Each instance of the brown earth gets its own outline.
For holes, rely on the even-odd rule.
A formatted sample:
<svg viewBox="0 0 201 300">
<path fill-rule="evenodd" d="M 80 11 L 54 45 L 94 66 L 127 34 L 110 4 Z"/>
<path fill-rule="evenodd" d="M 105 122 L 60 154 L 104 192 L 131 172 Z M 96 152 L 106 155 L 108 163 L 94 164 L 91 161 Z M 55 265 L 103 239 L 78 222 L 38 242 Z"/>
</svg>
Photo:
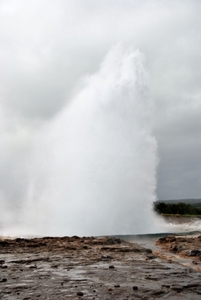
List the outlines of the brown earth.
<svg viewBox="0 0 201 300">
<path fill-rule="evenodd" d="M 201 299 L 201 273 L 193 268 L 184 266 L 171 259 L 164 253 L 162 257 L 162 252 L 144 248 L 138 244 L 125 242 L 117 238 L 109 237 L 103 237 L 99 238 L 89 237 L 80 238 L 76 237 L 51 238 L 49 237 L 44 238 L 24 239 L 0 239 L 0 299 L 4 300 L 53 299 L 131 299 Z M 166 237 L 166 241 L 160 239 L 158 243 L 161 246 L 169 245 L 170 241 Z M 199 261 L 199 257 L 196 253 L 195 259 Z M 166 247 L 164 251 L 173 251 Z M 200 242 L 200 237 L 195 240 Z"/>
<path fill-rule="evenodd" d="M 192 264 L 195 264 L 194 269 L 201 271 L 201 235 L 197 236 L 169 236 L 160 238 L 156 243 L 156 245 L 161 247 L 163 251 L 169 252 L 182 258 L 186 258 L 191 260 Z"/>
</svg>

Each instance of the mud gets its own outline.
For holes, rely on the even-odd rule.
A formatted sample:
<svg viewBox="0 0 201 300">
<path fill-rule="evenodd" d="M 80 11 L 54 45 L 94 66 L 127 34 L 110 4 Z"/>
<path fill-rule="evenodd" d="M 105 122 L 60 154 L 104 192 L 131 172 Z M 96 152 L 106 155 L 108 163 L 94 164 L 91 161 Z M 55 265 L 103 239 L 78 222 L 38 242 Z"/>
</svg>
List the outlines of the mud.
<svg viewBox="0 0 201 300">
<path fill-rule="evenodd" d="M 48 237 L 44 238 L 24 239 L 0 239 L 0 299 L 6 300 L 23 299 L 23 300 L 34 299 L 118 299 L 201 299 L 201 273 L 195 269 L 184 266 L 173 261 L 166 255 L 162 256 L 160 251 L 153 251 L 134 243 L 124 242 L 118 238 L 108 237 L 95 238 L 93 237 L 85 237 L 81 238 L 75 237 L 52 238 Z M 160 241 L 160 247 L 166 245 Z"/>
<path fill-rule="evenodd" d="M 156 243 L 157 246 L 160 246 L 163 251 L 163 253 L 168 252 L 172 254 L 172 257 L 179 257 L 180 259 L 179 261 L 187 262 L 196 270 L 201 272 L 201 235 L 197 235 L 199 236 L 173 236 L 161 237 Z M 184 258 L 183 260 L 180 258 Z"/>
</svg>

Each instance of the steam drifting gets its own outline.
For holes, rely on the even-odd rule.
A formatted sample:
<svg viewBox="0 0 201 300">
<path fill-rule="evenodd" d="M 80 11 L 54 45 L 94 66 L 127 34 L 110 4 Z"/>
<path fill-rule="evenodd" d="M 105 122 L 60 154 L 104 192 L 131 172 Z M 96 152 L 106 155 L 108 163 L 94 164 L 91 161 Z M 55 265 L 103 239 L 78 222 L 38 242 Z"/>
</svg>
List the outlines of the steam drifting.
<svg viewBox="0 0 201 300">
<path fill-rule="evenodd" d="M 36 137 L 31 152 L 26 176 L 27 188 L 20 206 L 13 215 L 5 209 L 0 214 L 8 216 L 1 225 L 2 229 L 7 234 L 75 235 L 132 234 L 158 232 L 156 218 L 152 210 L 152 204 L 155 199 L 156 179 L 156 153 L 157 145 L 152 133 L 153 103 L 149 95 L 148 76 L 142 65 L 143 56 L 139 52 L 132 49 L 126 50 L 118 45 L 109 52 L 97 73 L 85 79 L 84 85 L 74 98 Z"/>
</svg>

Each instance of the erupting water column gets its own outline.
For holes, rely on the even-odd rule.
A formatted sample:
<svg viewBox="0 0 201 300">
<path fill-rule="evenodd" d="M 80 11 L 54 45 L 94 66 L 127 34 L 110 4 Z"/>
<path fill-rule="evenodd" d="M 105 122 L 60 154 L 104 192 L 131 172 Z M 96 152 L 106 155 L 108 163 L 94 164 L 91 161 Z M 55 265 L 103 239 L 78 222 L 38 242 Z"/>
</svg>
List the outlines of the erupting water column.
<svg viewBox="0 0 201 300">
<path fill-rule="evenodd" d="M 35 233 L 55 235 L 99 235 L 148 233 L 157 231 L 156 217 L 152 211 L 152 204 L 155 199 L 156 177 L 156 151 L 157 145 L 152 133 L 153 103 L 149 96 L 148 79 L 142 64 L 142 56 L 139 51 L 124 51 L 120 45 L 110 51 L 97 73 L 86 79 L 85 86 L 72 101 L 40 135 L 35 152 L 34 167 L 30 176 L 29 203 L 22 218 L 28 224 L 34 228 Z"/>
</svg>

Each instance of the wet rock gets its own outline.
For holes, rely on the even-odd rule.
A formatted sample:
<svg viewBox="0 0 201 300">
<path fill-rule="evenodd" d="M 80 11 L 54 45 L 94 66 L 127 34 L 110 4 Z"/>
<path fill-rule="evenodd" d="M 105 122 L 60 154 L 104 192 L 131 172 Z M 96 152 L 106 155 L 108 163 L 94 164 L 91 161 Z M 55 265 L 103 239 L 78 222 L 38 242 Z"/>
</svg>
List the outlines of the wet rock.
<svg viewBox="0 0 201 300">
<path fill-rule="evenodd" d="M 107 239 L 107 244 L 112 245 L 117 244 L 121 244 L 121 240 L 122 239 L 118 238 L 111 237 Z"/>
<path fill-rule="evenodd" d="M 182 258 L 193 257 L 197 257 L 201 262 L 201 240 L 200 236 L 182 237 L 173 237 L 170 236 L 161 238 L 157 241 L 156 240 L 156 245 L 161 247 L 164 251 L 169 251 L 182 257 Z M 195 264 L 195 259 L 192 264 L 192 267 L 196 268 L 197 271 L 200 267 L 197 260 Z M 196 267 L 194 265 L 199 265 Z"/>
<path fill-rule="evenodd" d="M 9 246 L 9 242 L 5 240 L 6 241 L 2 240 L 0 242 L 0 247 L 4 247 Z"/>
<path fill-rule="evenodd" d="M 117 251 L 122 252 L 133 252 L 133 249 L 131 248 L 123 247 L 125 248 L 118 249 L 116 248 Z"/>
<path fill-rule="evenodd" d="M 111 266 L 110 264 L 109 269 L 114 269 L 115 268 L 112 264 Z"/>
<path fill-rule="evenodd" d="M 191 256 L 201 256 L 201 251 L 196 249 L 192 249 L 194 250 L 191 250 L 190 255 Z"/>
<path fill-rule="evenodd" d="M 81 238 L 75 235 L 70 238 L 74 240 L 79 240 Z"/>
<path fill-rule="evenodd" d="M 158 258 L 154 255 L 147 255 L 146 259 L 147 258 L 149 260 L 155 259 Z"/>
<path fill-rule="evenodd" d="M 170 285 L 165 284 L 165 285 L 160 286 L 163 288 L 170 288 Z"/>
<path fill-rule="evenodd" d="M 35 265 L 29 267 L 30 269 L 34 269 L 38 267 Z"/>
<path fill-rule="evenodd" d="M 9 266 L 6 265 L 1 266 L 2 269 L 5 269 Z"/>
<path fill-rule="evenodd" d="M 191 283 L 183 286 L 184 288 L 188 288 L 201 287 L 201 283 Z"/>
<path fill-rule="evenodd" d="M 159 279 L 158 278 L 151 276 L 153 275 L 149 275 L 144 278 L 146 279 L 155 281 Z"/>
<path fill-rule="evenodd" d="M 5 260 L 0 260 L 0 265 L 4 264 L 5 262 Z"/>
<path fill-rule="evenodd" d="M 178 286 L 180 285 L 176 286 L 171 286 L 171 289 L 177 292 L 181 292 L 183 290 L 183 286 Z"/>
<path fill-rule="evenodd" d="M 76 247 L 68 246 L 66 246 L 65 249 L 68 250 L 72 251 L 76 250 Z"/>
<path fill-rule="evenodd" d="M 178 246 L 176 245 L 172 245 L 171 250 L 171 251 L 176 252 L 178 252 Z"/>
<path fill-rule="evenodd" d="M 159 243 L 171 243 L 175 241 L 176 241 L 176 240 L 175 236 L 170 236 L 166 237 L 163 237 L 159 238 L 158 242 L 159 240 Z"/>
<path fill-rule="evenodd" d="M 158 296 L 165 293 L 163 290 L 157 290 L 152 293 L 153 296 Z"/>
<path fill-rule="evenodd" d="M 152 252 L 152 249 L 150 249 L 146 248 L 145 250 L 144 248 L 144 252 L 148 254 L 152 254 L 153 250 Z"/>
<path fill-rule="evenodd" d="M 52 265 L 51 268 L 54 268 L 56 269 L 60 266 L 58 265 Z"/>
</svg>

